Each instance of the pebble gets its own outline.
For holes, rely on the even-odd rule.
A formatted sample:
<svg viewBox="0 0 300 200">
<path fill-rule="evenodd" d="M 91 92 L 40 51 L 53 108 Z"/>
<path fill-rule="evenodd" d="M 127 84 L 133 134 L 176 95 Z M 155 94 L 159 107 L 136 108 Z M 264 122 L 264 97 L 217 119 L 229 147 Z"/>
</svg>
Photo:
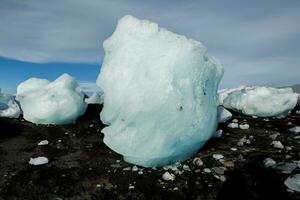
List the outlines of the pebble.
<svg viewBox="0 0 300 200">
<path fill-rule="evenodd" d="M 232 161 L 226 160 L 228 161 L 224 161 L 223 164 L 225 167 L 232 168 L 234 167 L 234 162 Z"/>
<path fill-rule="evenodd" d="M 167 172 L 166 172 L 162 175 L 162 179 L 166 181 L 173 181 L 175 179 L 175 175 L 171 173 Z"/>
<path fill-rule="evenodd" d="M 202 170 L 206 173 L 211 173 L 211 169 L 207 168 L 205 168 Z"/>
<path fill-rule="evenodd" d="M 193 159 L 193 163 L 194 165 L 199 167 L 203 165 L 203 161 L 198 157 L 197 157 Z"/>
<path fill-rule="evenodd" d="M 213 167 L 212 169 L 215 173 L 219 175 L 223 175 L 226 169 L 225 167 Z"/>
<path fill-rule="evenodd" d="M 219 154 L 213 154 L 213 158 L 217 160 L 223 159 L 225 157 L 223 155 Z"/>
<path fill-rule="evenodd" d="M 264 166 L 267 167 L 271 167 L 275 165 L 276 164 L 276 160 L 275 162 L 272 158 L 266 158 L 263 162 Z"/>
<path fill-rule="evenodd" d="M 279 149 L 283 149 L 284 148 L 283 144 L 279 141 L 274 141 L 270 144 L 274 146 L 272 147 Z"/>
</svg>

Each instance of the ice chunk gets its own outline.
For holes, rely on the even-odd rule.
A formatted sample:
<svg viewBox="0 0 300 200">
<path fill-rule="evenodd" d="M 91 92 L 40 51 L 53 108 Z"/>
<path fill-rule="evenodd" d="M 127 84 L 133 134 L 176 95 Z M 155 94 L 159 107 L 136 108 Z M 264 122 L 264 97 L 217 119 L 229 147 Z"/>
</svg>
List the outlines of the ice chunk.
<svg viewBox="0 0 300 200">
<path fill-rule="evenodd" d="M 175 179 L 175 175 L 171 173 L 167 172 L 166 172 L 162 175 L 162 179 L 166 181 L 173 181 Z"/>
<path fill-rule="evenodd" d="M 289 129 L 290 132 L 299 133 L 300 133 L 300 127 L 299 126 L 295 126 L 295 127 Z"/>
<path fill-rule="evenodd" d="M 21 112 L 20 108 L 18 104 L 15 100 L 14 96 L 7 94 L 2 94 L 0 89 L 0 117 L 17 118 L 20 116 Z"/>
<path fill-rule="evenodd" d="M 224 108 L 225 107 L 219 106 L 218 109 L 218 123 L 223 123 L 227 121 L 232 118 L 232 116 L 231 112 Z"/>
<path fill-rule="evenodd" d="M 275 161 L 271 158 L 266 158 L 263 162 L 264 166 L 267 167 L 271 167 L 275 165 L 276 165 L 276 161 Z"/>
<path fill-rule="evenodd" d="M 245 123 L 247 124 L 241 124 L 240 123 L 239 128 L 244 130 L 246 129 L 249 129 L 250 128 L 249 124 Z"/>
<path fill-rule="evenodd" d="M 239 124 L 234 122 L 230 123 L 227 125 L 227 127 L 232 128 L 239 128 Z"/>
<path fill-rule="evenodd" d="M 253 115 L 261 117 L 265 117 L 285 115 L 295 107 L 297 103 L 298 94 L 294 93 L 291 88 L 281 88 L 281 89 L 266 87 L 248 87 L 243 89 L 232 92 L 225 98 L 223 102 L 223 106 L 228 109 L 231 109 L 242 114 L 249 115 Z"/>
<path fill-rule="evenodd" d="M 104 93 L 104 105 L 101 115 L 101 120 L 109 126 L 102 130 L 105 136 L 104 141 L 110 148 L 123 155 L 126 161 L 147 167 L 161 166 L 184 160 L 195 154 L 200 147 L 210 138 L 215 131 L 217 124 L 217 107 L 218 101 L 216 96 L 218 85 L 223 73 L 223 68 L 216 60 L 206 54 L 206 49 L 201 43 L 158 27 L 156 23 L 145 20 L 140 20 L 130 16 L 125 16 L 120 20 L 114 34 L 104 42 L 105 57 L 96 83 Z"/>
<path fill-rule="evenodd" d="M 85 99 L 85 102 L 88 104 L 103 104 L 103 96 L 102 98 L 103 93 L 99 92 L 94 92 L 91 96 Z"/>
<path fill-rule="evenodd" d="M 35 158 L 30 158 L 29 164 L 34 165 L 41 165 L 49 163 L 48 162 L 48 158 L 46 157 L 37 157 Z"/>
<path fill-rule="evenodd" d="M 39 142 L 38 145 L 38 146 L 42 146 L 47 145 L 49 144 L 48 140 L 43 140 Z"/>
<path fill-rule="evenodd" d="M 23 111 L 23 115 L 25 120 L 38 124 L 67 124 L 75 121 L 78 116 L 82 115 L 85 111 L 87 106 L 84 100 L 84 95 L 81 90 L 74 78 L 67 74 L 64 74 L 51 83 L 47 80 L 43 79 L 32 78 L 25 81 L 20 84 L 17 89 L 17 99 L 20 103 Z"/>
<path fill-rule="evenodd" d="M 300 192 L 300 173 L 298 174 L 292 175 L 286 179 L 285 183 L 284 181 L 285 184 L 288 188 L 298 192 Z"/>
</svg>

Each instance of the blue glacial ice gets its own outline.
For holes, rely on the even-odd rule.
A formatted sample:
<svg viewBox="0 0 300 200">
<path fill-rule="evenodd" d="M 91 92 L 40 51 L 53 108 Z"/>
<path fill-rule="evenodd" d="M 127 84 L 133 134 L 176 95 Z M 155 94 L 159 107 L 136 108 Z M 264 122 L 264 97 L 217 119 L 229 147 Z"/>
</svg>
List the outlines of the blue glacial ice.
<svg viewBox="0 0 300 200">
<path fill-rule="evenodd" d="M 85 112 L 87 105 L 84 101 L 84 95 L 79 86 L 74 78 L 67 74 L 64 74 L 52 82 L 45 79 L 31 78 L 21 83 L 17 88 L 17 99 L 20 103 L 23 114 L 24 119 L 33 123 L 40 124 L 68 124 L 74 122 L 77 118 Z"/>
<path fill-rule="evenodd" d="M 207 55 L 205 46 L 199 42 L 174 33 L 160 27 L 155 23 L 145 20 L 140 20 L 131 16 L 125 16 L 119 20 L 115 31 L 103 44 L 105 52 L 104 62 L 97 80 L 97 84 L 103 92 L 104 106 L 100 116 L 103 123 L 109 125 L 102 130 L 105 144 L 115 151 L 123 155 L 125 160 L 131 163 L 147 167 L 161 166 L 185 160 L 197 152 L 215 132 L 217 124 L 217 109 L 218 103 L 217 90 L 219 82 L 223 75 L 223 68 L 217 60 Z"/>
</svg>

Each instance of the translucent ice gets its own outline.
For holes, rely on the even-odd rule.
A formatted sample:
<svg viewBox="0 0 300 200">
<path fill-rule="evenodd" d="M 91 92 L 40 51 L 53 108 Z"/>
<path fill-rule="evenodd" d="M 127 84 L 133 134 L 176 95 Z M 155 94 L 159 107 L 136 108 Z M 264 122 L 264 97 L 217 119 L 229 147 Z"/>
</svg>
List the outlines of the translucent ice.
<svg viewBox="0 0 300 200">
<path fill-rule="evenodd" d="M 282 89 L 267 87 L 245 87 L 226 94 L 224 98 L 224 94 L 219 95 L 219 100 L 223 99 L 219 102 L 223 101 L 223 106 L 228 109 L 231 109 L 242 114 L 249 115 L 253 115 L 261 117 L 265 117 L 285 115 L 297 105 L 298 94 L 293 92 L 292 88 L 280 88 Z"/>
<path fill-rule="evenodd" d="M 67 74 L 64 74 L 54 81 L 53 82 L 43 79 L 32 78 L 25 81 L 20 84 L 17 89 L 17 99 L 20 103 L 23 111 L 23 117 L 28 121 L 38 124 L 67 124 L 75 121 L 78 116 L 82 115 L 85 111 L 87 106 L 84 100 L 84 95 L 81 90 L 74 78 Z"/>
<path fill-rule="evenodd" d="M 0 89 L 0 117 L 17 118 L 20 116 L 21 112 L 20 108 L 18 104 L 15 100 L 14 96 L 7 94 L 2 94 Z"/>
<path fill-rule="evenodd" d="M 227 121 L 232 118 L 232 113 L 223 107 L 222 106 L 218 106 L 218 121 L 219 123 L 223 123 Z"/>
<path fill-rule="evenodd" d="M 300 173 L 298 174 L 296 174 L 292 175 L 285 180 L 285 182 L 284 182 L 287 187 L 295 191 L 300 192 Z"/>
<path fill-rule="evenodd" d="M 96 84 L 104 91 L 104 107 L 101 113 L 101 120 L 109 126 L 102 130 L 105 136 L 104 141 L 110 148 L 123 155 L 126 161 L 147 167 L 162 166 L 184 160 L 195 154 L 200 147 L 214 134 L 217 122 L 217 88 L 223 73 L 223 68 L 216 60 L 206 54 L 206 48 L 199 42 L 171 32 L 150 21 L 137 19 L 131 16 L 126 16 L 119 20 L 115 32 L 104 42 L 105 58 Z"/>
</svg>

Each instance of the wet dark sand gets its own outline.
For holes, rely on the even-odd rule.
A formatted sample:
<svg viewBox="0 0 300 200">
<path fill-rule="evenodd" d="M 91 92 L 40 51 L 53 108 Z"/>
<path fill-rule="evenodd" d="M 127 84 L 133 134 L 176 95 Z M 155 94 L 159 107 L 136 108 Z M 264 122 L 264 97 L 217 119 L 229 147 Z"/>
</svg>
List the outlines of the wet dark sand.
<svg viewBox="0 0 300 200">
<path fill-rule="evenodd" d="M 110 150 L 102 141 L 103 136 L 100 132 L 104 126 L 99 119 L 100 106 L 90 106 L 87 113 L 75 123 L 70 125 L 56 126 L 35 125 L 20 119 L 8 119 L 0 118 L 0 199 L 93 199 L 195 199 L 204 200 L 213 199 L 264 200 L 268 199 L 279 200 L 300 199 L 300 194 L 288 190 L 283 181 L 290 175 L 274 169 L 264 167 L 262 162 L 267 156 L 279 162 L 291 162 L 299 160 L 300 139 L 295 139 L 296 134 L 286 131 L 296 125 L 300 126 L 300 115 L 293 113 L 285 119 L 277 119 L 269 118 L 269 121 L 264 121 L 261 117 L 256 119 L 235 114 L 234 118 L 246 122 L 250 125 L 250 129 L 246 130 L 227 128 L 226 124 L 219 125 L 223 130 L 223 137 L 210 140 L 207 145 L 199 151 L 198 155 L 203 161 L 203 166 L 195 166 L 192 162 L 193 158 L 183 163 L 189 166 L 192 171 L 185 171 L 180 175 L 176 175 L 174 181 L 162 181 L 162 174 L 167 170 L 161 169 L 143 169 L 143 174 L 139 174 L 138 171 L 125 170 L 133 166 L 123 161 L 121 156 Z M 225 181 L 219 179 L 222 175 L 214 172 L 206 174 L 203 169 L 224 166 L 221 162 L 213 159 L 212 155 L 217 153 L 224 155 L 226 162 Z M 31 157 L 44 156 L 49 157 L 49 164 L 34 166 L 27 164 Z M 271 141 L 270 135 L 277 132 L 281 133 L 277 138 L 286 147 L 282 150 L 276 149 L 270 145 Z M 252 136 L 251 143 L 241 146 L 237 146 L 238 141 L 245 136 Z M 45 139 L 49 140 L 49 146 L 37 146 L 38 142 Z M 300 169 L 298 167 L 293 173 L 300 173 Z M 230 150 L 233 146 L 237 151 Z M 294 125 L 287 125 L 289 121 Z"/>
</svg>

